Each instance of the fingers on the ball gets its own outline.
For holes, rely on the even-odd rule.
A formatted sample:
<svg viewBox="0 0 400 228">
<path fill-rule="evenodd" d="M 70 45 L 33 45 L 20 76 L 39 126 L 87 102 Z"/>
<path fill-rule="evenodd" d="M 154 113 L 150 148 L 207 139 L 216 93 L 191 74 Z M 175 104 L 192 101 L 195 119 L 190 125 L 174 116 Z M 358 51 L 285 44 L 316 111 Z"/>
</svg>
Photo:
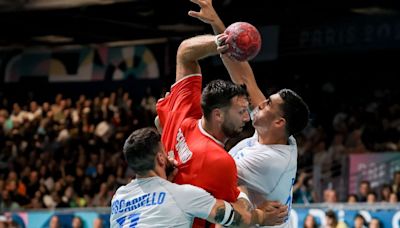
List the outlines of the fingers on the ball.
<svg viewBox="0 0 400 228">
<path fill-rule="evenodd" d="M 221 46 L 217 48 L 217 51 L 222 54 L 226 54 L 227 53 L 229 49 L 229 45 L 223 45 L 225 46 Z"/>
<path fill-rule="evenodd" d="M 226 34 L 222 33 L 222 34 L 217 35 L 217 42 L 218 46 L 221 46 L 225 44 L 228 36 Z"/>
</svg>

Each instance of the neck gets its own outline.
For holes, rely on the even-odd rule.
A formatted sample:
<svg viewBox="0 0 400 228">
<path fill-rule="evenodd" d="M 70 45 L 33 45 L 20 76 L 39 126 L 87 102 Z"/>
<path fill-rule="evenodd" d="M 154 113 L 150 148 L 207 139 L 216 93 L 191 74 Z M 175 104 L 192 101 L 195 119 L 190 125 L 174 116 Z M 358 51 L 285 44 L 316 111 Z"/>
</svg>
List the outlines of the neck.
<svg viewBox="0 0 400 228">
<path fill-rule="evenodd" d="M 260 129 L 256 129 L 258 134 L 258 142 L 261 144 L 267 145 L 272 144 L 280 144 L 287 145 L 288 143 L 288 138 L 287 138 L 285 133 L 274 131 L 272 129 L 265 131 L 264 131 Z"/>
<path fill-rule="evenodd" d="M 153 177 L 159 176 L 160 178 L 167 179 L 166 175 L 165 170 L 164 171 L 161 167 L 157 167 L 153 170 L 151 170 L 146 173 L 141 175 L 139 174 L 136 175 L 136 177 L 137 179 Z"/>
<path fill-rule="evenodd" d="M 212 121 L 207 121 L 203 115 L 201 122 L 202 127 L 205 131 L 216 139 L 223 143 L 224 143 L 229 139 L 223 133 L 217 123 L 213 123 Z"/>
</svg>

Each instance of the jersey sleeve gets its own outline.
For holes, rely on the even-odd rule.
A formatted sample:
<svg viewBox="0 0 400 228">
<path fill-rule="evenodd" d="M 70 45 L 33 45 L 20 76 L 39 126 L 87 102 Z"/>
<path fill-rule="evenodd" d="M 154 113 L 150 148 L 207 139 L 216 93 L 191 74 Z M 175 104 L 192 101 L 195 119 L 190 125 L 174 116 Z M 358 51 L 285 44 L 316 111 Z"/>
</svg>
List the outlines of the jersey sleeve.
<svg viewBox="0 0 400 228">
<path fill-rule="evenodd" d="M 270 193 L 276 185 L 276 181 L 280 179 L 274 175 L 275 174 L 270 171 L 275 170 L 280 170 L 279 166 L 285 166 L 280 161 L 274 162 L 273 157 L 265 154 L 252 154 L 248 153 L 246 157 L 240 157 L 239 159 L 235 159 L 239 181 L 239 184 L 248 186 L 256 191 Z"/>
<path fill-rule="evenodd" d="M 191 216 L 206 219 L 210 214 L 212 209 L 216 202 L 216 199 L 210 194 L 204 190 L 198 187 L 190 185 L 176 185 L 179 187 L 179 191 L 175 191 L 174 197 L 179 207 L 186 213 Z"/>
<path fill-rule="evenodd" d="M 199 75 L 189 75 L 174 84 L 171 88 L 171 93 L 163 99 L 160 99 L 157 103 L 157 113 L 159 117 L 159 121 L 162 128 L 162 142 L 164 145 L 166 152 L 170 151 L 174 148 L 179 127 L 184 120 L 191 117 L 196 119 L 200 119 L 202 115 L 201 104 L 201 97 L 202 77 Z"/>
<path fill-rule="evenodd" d="M 192 75 L 188 75 L 183 78 L 171 86 L 171 90 L 169 94 L 164 98 L 159 99 L 156 105 L 157 113 L 159 117 L 160 123 L 163 128 L 168 127 L 167 125 L 173 118 L 176 122 L 178 117 L 182 119 L 186 117 L 192 117 L 199 118 L 202 116 L 201 103 L 200 105 L 201 98 L 202 78 L 201 74 L 196 74 Z"/>
</svg>

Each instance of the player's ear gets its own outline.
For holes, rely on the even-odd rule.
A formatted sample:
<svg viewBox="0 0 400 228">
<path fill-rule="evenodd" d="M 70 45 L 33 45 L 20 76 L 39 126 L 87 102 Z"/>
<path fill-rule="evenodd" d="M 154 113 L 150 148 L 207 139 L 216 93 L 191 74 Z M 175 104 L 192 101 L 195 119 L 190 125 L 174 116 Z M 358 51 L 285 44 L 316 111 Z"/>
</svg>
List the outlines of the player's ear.
<svg viewBox="0 0 400 228">
<path fill-rule="evenodd" d="M 275 120 L 275 123 L 277 127 L 281 128 L 285 128 L 286 126 L 286 119 L 282 117 L 279 117 L 279 118 Z"/>
<path fill-rule="evenodd" d="M 219 108 L 216 108 L 212 110 L 211 114 L 214 120 L 216 120 L 218 122 L 222 123 L 224 119 L 224 114 L 223 110 Z"/>
<path fill-rule="evenodd" d="M 156 154 L 156 159 L 157 163 L 161 166 L 165 166 L 167 161 L 166 158 L 165 154 L 162 154 L 165 152 L 161 151 Z"/>
</svg>

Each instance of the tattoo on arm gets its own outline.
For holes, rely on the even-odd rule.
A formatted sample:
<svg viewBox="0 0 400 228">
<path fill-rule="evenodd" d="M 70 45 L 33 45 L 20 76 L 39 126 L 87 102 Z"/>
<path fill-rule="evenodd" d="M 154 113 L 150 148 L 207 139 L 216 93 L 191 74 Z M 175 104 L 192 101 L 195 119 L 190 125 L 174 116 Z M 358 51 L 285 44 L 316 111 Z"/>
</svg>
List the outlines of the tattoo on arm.
<svg viewBox="0 0 400 228">
<path fill-rule="evenodd" d="M 231 225 L 231 227 L 238 227 L 243 223 L 242 218 L 242 216 L 236 211 L 234 211 L 234 219 Z"/>
<path fill-rule="evenodd" d="M 216 211 L 215 217 L 215 221 L 220 224 L 223 220 L 225 213 L 225 206 L 223 205 L 219 207 L 218 207 Z"/>
<path fill-rule="evenodd" d="M 245 223 L 243 216 L 236 210 L 233 207 L 233 220 L 229 227 L 239 227 Z M 216 210 L 215 216 L 214 219 L 216 223 L 223 225 L 224 224 L 220 224 L 223 222 L 226 210 L 224 205 L 220 205 Z M 252 208 L 251 204 L 246 200 L 244 199 L 239 199 L 241 206 L 245 211 L 250 212 L 251 212 Z"/>
<path fill-rule="evenodd" d="M 245 210 L 249 212 L 252 210 L 252 206 L 251 206 L 250 202 L 243 198 L 239 198 L 238 201 L 240 201 L 244 207 Z"/>
<path fill-rule="evenodd" d="M 221 206 L 216 209 L 216 212 L 214 220 L 219 224 L 223 221 L 225 214 L 225 207 L 223 206 Z M 235 209 L 234 212 L 234 218 L 230 226 L 228 227 L 238 227 L 243 223 L 242 218 L 242 217 Z"/>
<path fill-rule="evenodd" d="M 234 218 L 230 226 L 228 227 L 238 227 L 242 224 L 243 224 L 242 216 L 235 210 L 234 211 Z M 225 207 L 223 206 L 219 206 L 221 207 L 217 208 L 215 218 L 214 218 L 216 222 L 220 224 L 222 221 L 224 217 L 225 213 Z"/>
</svg>

